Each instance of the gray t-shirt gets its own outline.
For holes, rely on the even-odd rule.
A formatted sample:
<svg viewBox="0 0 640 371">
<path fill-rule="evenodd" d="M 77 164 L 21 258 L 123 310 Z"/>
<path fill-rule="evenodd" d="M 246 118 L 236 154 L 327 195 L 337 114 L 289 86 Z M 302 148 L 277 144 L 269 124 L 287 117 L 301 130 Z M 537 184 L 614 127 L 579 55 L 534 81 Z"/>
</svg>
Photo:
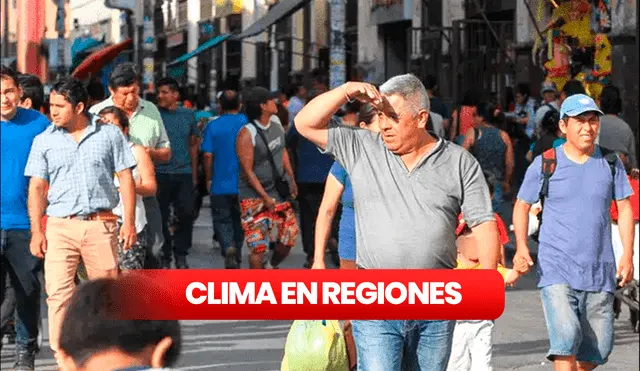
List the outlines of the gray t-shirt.
<svg viewBox="0 0 640 371">
<path fill-rule="evenodd" d="M 279 201 L 283 201 L 275 188 L 275 183 L 272 164 L 269 159 L 269 152 L 264 142 L 258 133 L 258 129 L 265 135 L 277 169 L 277 173 L 284 177 L 284 171 L 283 158 L 285 147 L 285 130 L 275 115 L 266 128 L 259 123 L 254 121 L 255 126 L 251 123 L 245 125 L 251 136 L 254 149 L 254 159 L 253 170 L 265 190 L 271 197 L 275 198 Z M 238 183 L 239 197 L 241 199 L 262 198 L 249 183 L 241 176 Z"/>
<path fill-rule="evenodd" d="M 357 254 L 357 264 L 367 269 L 391 268 L 441 269 L 454 268 L 456 264 L 455 230 L 460 212 L 464 213 L 465 218 L 471 227 L 487 221 L 495 220 L 487 185 L 479 164 L 468 151 L 450 142 L 440 139 L 432 151 L 423 158 L 410 173 L 399 157 L 388 150 L 384 144 L 381 135 L 370 131 L 342 126 L 332 122 L 329 131 L 326 152 L 334 157 L 347 171 L 352 184 L 356 214 Z"/>
<path fill-rule="evenodd" d="M 633 132 L 628 124 L 618 116 L 610 115 L 605 115 L 600 118 L 599 145 L 603 147 L 614 151 L 627 153 L 629 156 L 633 167 L 637 167 L 636 148 L 636 144 Z"/>
</svg>

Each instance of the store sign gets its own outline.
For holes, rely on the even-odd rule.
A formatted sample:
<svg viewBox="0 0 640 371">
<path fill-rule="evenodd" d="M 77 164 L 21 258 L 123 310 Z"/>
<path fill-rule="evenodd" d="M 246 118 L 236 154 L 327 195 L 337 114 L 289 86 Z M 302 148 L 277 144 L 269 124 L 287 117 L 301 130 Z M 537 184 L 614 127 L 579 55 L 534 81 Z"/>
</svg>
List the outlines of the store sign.
<svg viewBox="0 0 640 371">
<path fill-rule="evenodd" d="M 184 33 L 185 32 L 181 31 L 174 34 L 167 36 L 166 45 L 167 43 L 167 48 L 170 48 L 178 46 L 184 43 Z"/>
<path fill-rule="evenodd" d="M 372 0 L 371 13 L 371 23 L 377 25 L 388 23 L 411 20 L 413 16 L 412 11 L 413 0 Z"/>
<path fill-rule="evenodd" d="M 221 18 L 226 17 L 233 14 L 241 14 L 243 9 L 243 0 L 216 0 L 216 7 L 215 18 Z"/>
</svg>

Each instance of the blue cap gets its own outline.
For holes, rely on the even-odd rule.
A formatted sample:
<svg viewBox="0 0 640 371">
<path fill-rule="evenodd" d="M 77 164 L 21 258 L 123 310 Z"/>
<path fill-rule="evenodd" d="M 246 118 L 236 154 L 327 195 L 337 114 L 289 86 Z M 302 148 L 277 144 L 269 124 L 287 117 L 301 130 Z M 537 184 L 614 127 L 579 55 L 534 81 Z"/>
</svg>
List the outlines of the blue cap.
<svg viewBox="0 0 640 371">
<path fill-rule="evenodd" d="M 584 94 L 575 94 L 565 99 L 561 106 L 560 113 L 561 118 L 565 116 L 574 117 L 582 114 L 586 112 L 595 112 L 603 116 L 603 113 L 598 107 L 594 100 L 590 97 Z"/>
</svg>

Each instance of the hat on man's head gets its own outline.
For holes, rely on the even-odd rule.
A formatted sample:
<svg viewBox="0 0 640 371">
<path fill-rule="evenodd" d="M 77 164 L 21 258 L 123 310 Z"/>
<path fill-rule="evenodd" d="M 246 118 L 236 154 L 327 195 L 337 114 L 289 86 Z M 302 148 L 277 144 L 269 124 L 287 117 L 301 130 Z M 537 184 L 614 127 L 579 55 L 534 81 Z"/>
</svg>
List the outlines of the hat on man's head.
<svg viewBox="0 0 640 371">
<path fill-rule="evenodd" d="M 557 92 L 557 88 L 554 82 L 552 81 L 546 81 L 542 84 L 540 94 L 543 95 L 548 92 Z"/>
<path fill-rule="evenodd" d="M 265 88 L 261 87 L 255 87 L 248 90 L 244 98 L 246 102 L 256 103 L 260 104 L 265 103 L 269 100 L 275 99 L 278 97 L 277 93 L 273 93 Z"/>
<path fill-rule="evenodd" d="M 562 104 L 560 111 L 560 117 L 562 118 L 566 116 L 573 117 L 580 115 L 586 112 L 595 112 L 599 114 L 599 115 L 603 115 L 603 113 L 592 98 L 584 94 L 577 94 L 567 97 Z"/>
</svg>

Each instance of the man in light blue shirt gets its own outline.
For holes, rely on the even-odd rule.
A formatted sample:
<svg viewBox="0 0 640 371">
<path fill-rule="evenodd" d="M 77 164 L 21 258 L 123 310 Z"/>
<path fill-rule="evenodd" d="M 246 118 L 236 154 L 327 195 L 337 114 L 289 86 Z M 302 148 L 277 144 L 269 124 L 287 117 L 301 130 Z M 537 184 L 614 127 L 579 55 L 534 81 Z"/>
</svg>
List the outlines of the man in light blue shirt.
<svg viewBox="0 0 640 371">
<path fill-rule="evenodd" d="M 621 286 L 633 278 L 633 252 L 634 226 L 630 196 L 632 192 L 622 162 L 615 156 L 615 175 L 602 149 L 595 142 L 602 113 L 593 100 L 584 94 L 575 94 L 564 100 L 560 112 L 560 128 L 567 138 L 567 143 L 554 149 L 557 167 L 549 180 L 548 192 L 543 207 L 543 222 L 540 228 L 538 262 L 539 283 L 550 340 L 548 359 L 554 362 L 557 369 L 591 369 L 606 363 L 613 346 L 613 305 L 616 277 L 621 277 Z M 542 178 L 542 156 L 537 156 L 528 169 L 519 193 L 513 216 L 517 245 L 514 266 L 525 271 L 532 263 L 527 244 L 527 230 L 530 206 L 539 200 Z M 610 207 L 613 198 L 620 213 L 618 221 L 624 252 L 617 270 L 612 245 Z"/>
<path fill-rule="evenodd" d="M 88 94 L 81 82 L 71 77 L 58 82 L 53 86 L 50 98 L 50 108 L 53 124 L 34 140 L 24 173 L 30 179 L 28 200 L 31 231 L 30 249 L 32 254 L 45 260 L 44 264 L 49 324 L 49 343 L 58 361 L 59 333 L 65 309 L 75 288 L 75 278 L 80 259 L 84 262 L 89 278 L 114 277 L 118 274 L 118 238 L 123 242 L 124 249 L 128 249 L 136 241 L 135 214 L 135 188 L 132 172 L 136 162 L 124 136 L 119 129 L 111 125 L 97 125 L 95 118 L 86 114 Z M 117 217 L 111 211 L 119 203 L 119 194 L 122 196 L 125 218 L 118 237 Z M 114 183 L 114 174 L 120 181 L 120 193 Z M 42 219 L 46 211 L 47 218 L 45 233 Z"/>
</svg>

